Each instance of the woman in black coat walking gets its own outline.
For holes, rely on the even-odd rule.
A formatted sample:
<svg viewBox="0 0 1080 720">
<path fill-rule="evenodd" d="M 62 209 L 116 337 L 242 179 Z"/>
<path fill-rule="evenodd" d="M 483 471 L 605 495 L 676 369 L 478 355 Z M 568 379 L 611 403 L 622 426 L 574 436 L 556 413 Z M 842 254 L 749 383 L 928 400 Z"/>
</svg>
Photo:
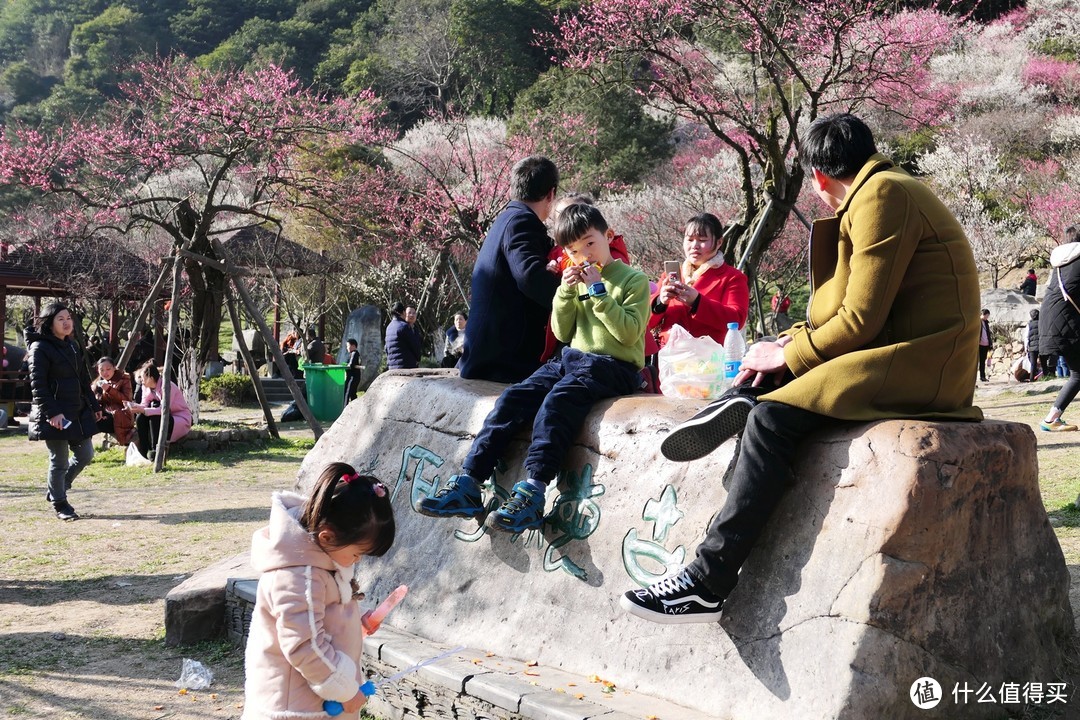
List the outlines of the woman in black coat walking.
<svg viewBox="0 0 1080 720">
<path fill-rule="evenodd" d="M 1039 318 L 1039 352 L 1044 355 L 1061 355 L 1069 367 L 1070 374 L 1058 395 L 1049 413 L 1040 425 L 1042 430 L 1051 432 L 1076 431 L 1078 426 L 1066 423 L 1062 417 L 1065 410 L 1080 390 L 1080 261 L 1080 228 L 1073 226 L 1065 230 L 1065 243 L 1055 248 L 1051 254 L 1052 273 L 1049 279 Z"/>
<path fill-rule="evenodd" d="M 47 500 L 52 503 L 58 518 L 67 521 L 77 520 L 79 516 L 67 500 L 67 493 L 75 478 L 94 459 L 92 437 L 97 431 L 98 403 L 90 387 L 90 378 L 81 353 L 73 340 L 74 320 L 70 310 L 61 303 L 50 303 L 40 312 L 35 328 L 27 328 L 27 341 L 29 348 L 29 374 L 32 397 L 28 434 L 31 441 L 43 440 L 49 452 L 48 487 Z"/>
</svg>

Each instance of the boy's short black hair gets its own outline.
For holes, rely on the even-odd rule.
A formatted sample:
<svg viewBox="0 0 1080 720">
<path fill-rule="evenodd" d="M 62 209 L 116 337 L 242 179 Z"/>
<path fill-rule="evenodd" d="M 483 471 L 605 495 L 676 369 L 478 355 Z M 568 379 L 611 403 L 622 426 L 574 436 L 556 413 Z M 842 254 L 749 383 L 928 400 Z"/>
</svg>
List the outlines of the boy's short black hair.
<svg viewBox="0 0 1080 720">
<path fill-rule="evenodd" d="M 553 190 L 557 188 L 559 180 L 558 169 L 552 161 L 542 156 L 529 156 L 517 162 L 512 168 L 511 175 L 510 198 L 514 200 L 525 202 L 535 202 L 543 199 Z"/>
<path fill-rule="evenodd" d="M 808 175 L 814 168 L 830 178 L 841 179 L 854 176 L 877 150 L 872 132 L 862 120 L 850 113 L 837 113 L 818 118 L 812 123 L 804 135 L 800 144 L 800 160 Z"/>
<path fill-rule="evenodd" d="M 564 247 L 584 236 L 591 229 L 595 229 L 602 233 L 608 232 L 608 224 L 599 209 L 595 206 L 576 203 L 564 209 L 560 214 L 555 227 L 555 239 L 559 246 Z"/>
<path fill-rule="evenodd" d="M 358 345 L 357 339 L 353 338 L 348 338 L 346 342 L 347 345 Z"/>
</svg>

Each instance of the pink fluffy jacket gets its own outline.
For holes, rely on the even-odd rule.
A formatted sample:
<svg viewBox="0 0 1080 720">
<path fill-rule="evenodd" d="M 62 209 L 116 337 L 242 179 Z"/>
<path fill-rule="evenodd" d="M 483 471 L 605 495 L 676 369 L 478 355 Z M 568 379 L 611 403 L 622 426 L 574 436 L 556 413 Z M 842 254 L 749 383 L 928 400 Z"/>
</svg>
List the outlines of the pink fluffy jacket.
<svg viewBox="0 0 1080 720">
<path fill-rule="evenodd" d="M 315 542 L 298 521 L 306 498 L 286 491 L 273 494 L 269 525 L 253 533 L 251 565 L 261 573 L 245 656 L 245 702 L 242 720 L 301 720 L 327 717 L 321 706 L 324 700 L 347 701 L 354 697 L 364 679 L 360 665 L 362 645 L 361 610 L 350 585 L 354 569 L 339 566 Z M 337 716 L 342 720 L 356 720 L 358 713 Z"/>
</svg>

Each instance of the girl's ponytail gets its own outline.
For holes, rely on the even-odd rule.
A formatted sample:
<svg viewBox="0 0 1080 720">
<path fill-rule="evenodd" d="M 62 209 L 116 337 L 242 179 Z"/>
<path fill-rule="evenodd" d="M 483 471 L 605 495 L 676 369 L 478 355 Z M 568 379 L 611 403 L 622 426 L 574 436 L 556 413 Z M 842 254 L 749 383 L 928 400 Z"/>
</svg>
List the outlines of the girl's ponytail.
<svg viewBox="0 0 1080 720">
<path fill-rule="evenodd" d="M 388 488 L 376 478 L 358 473 L 347 463 L 336 462 L 328 465 L 317 480 L 300 519 L 301 524 L 308 532 L 315 534 L 324 529 L 331 530 L 337 548 L 359 543 L 368 547 L 365 554 L 379 556 L 388 551 L 394 540 L 395 526 Z"/>
</svg>

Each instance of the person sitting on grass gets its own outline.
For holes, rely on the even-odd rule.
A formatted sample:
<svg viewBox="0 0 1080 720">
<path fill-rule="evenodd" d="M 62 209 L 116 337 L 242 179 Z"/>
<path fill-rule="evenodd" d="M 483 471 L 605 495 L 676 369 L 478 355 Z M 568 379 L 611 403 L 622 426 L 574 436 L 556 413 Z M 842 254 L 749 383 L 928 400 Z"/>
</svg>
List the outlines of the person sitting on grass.
<svg viewBox="0 0 1080 720">
<path fill-rule="evenodd" d="M 152 360 L 139 369 L 144 389 L 140 403 L 126 403 L 128 410 L 135 415 L 135 434 L 134 441 L 140 454 L 152 460 L 161 429 L 162 417 L 162 406 L 164 390 L 161 384 L 160 371 Z M 170 381 L 169 408 L 166 429 L 169 444 L 186 436 L 190 430 L 192 422 L 192 413 L 180 388 L 175 382 Z"/>
<path fill-rule="evenodd" d="M 593 405 L 602 400 L 635 392 L 644 362 L 644 338 L 649 312 L 649 282 L 646 275 L 611 257 L 612 233 L 598 208 L 577 203 L 567 208 L 559 217 L 555 231 L 557 241 L 575 263 L 564 270 L 552 305 L 551 326 L 556 337 L 569 345 L 525 380 L 506 389 L 488 415 L 463 464 L 462 472 L 452 476 L 444 487 L 416 504 L 417 512 L 434 517 L 478 517 L 486 511 L 480 486 L 492 473 L 509 442 L 527 421 L 533 424 L 532 438 L 524 465 L 528 478 L 515 484 L 510 498 L 488 516 L 485 523 L 489 528 L 517 533 L 543 526 L 546 487 L 556 478 L 564 457 Z M 583 297 L 578 286 L 588 289 Z"/>
<path fill-rule="evenodd" d="M 866 422 L 892 418 L 980 420 L 983 412 L 972 405 L 975 384 L 969 365 L 976 359 L 980 328 L 978 275 L 970 245 L 959 222 L 932 191 L 877 152 L 871 130 L 853 114 L 836 114 L 817 119 L 808 129 L 800 146 L 800 159 L 820 199 L 836 214 L 814 222 L 810 245 L 811 298 L 805 322 L 797 323 L 777 340 L 759 342 L 750 347 L 735 382 L 760 387 L 765 380 L 782 385 L 759 397 L 728 395 L 672 431 L 660 450 L 667 458 L 686 461 L 702 457 L 737 432 L 743 434 L 724 503 L 712 521 L 693 562 L 646 587 L 625 592 L 619 605 L 630 614 L 659 623 L 716 622 L 743 564 L 792 480 L 801 442 L 812 433 L 842 426 L 844 421 Z"/>
</svg>

